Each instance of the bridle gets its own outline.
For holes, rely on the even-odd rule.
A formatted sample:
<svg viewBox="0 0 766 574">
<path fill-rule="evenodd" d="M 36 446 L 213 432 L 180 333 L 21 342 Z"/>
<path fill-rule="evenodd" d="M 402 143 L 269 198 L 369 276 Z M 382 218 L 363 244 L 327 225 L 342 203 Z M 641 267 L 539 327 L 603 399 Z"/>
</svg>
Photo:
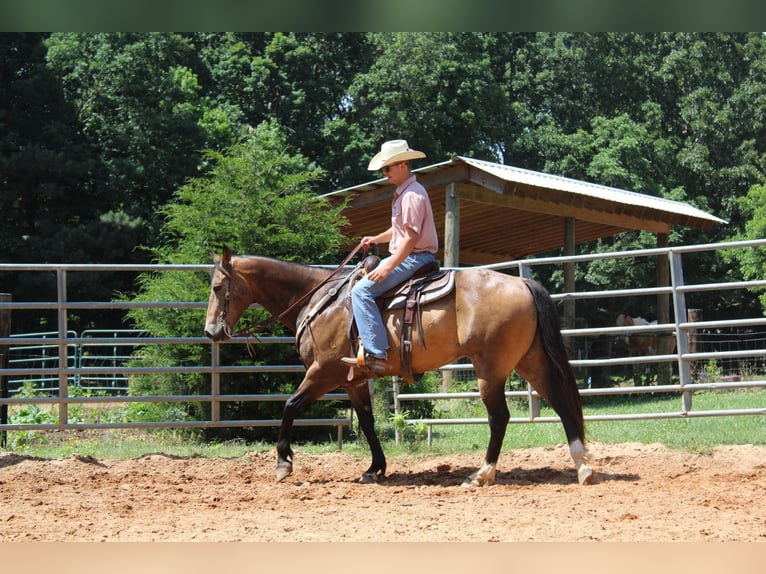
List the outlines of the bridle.
<svg viewBox="0 0 766 574">
<path fill-rule="evenodd" d="M 230 338 L 240 336 L 255 337 L 259 331 L 276 322 L 281 320 L 297 308 L 311 297 L 323 286 L 332 280 L 349 262 L 363 247 L 361 241 L 333 272 L 310 290 L 277 316 L 273 316 L 243 328 L 233 333 L 225 319 L 228 315 L 233 269 L 230 261 L 225 268 L 219 261 L 214 261 L 214 268 L 222 273 L 227 279 L 226 286 L 226 290 L 224 294 L 224 305 L 219 319 L 223 322 L 224 333 Z"/>
<path fill-rule="evenodd" d="M 226 321 L 226 318 L 228 314 L 230 297 L 231 295 L 231 280 L 233 269 L 230 261 L 225 268 L 219 261 L 214 261 L 214 269 L 222 273 L 227 278 L 226 289 L 224 296 L 224 304 L 223 309 L 220 315 L 220 320 L 223 324 L 223 328 L 225 333 L 228 338 L 232 337 L 231 329 Z"/>
</svg>

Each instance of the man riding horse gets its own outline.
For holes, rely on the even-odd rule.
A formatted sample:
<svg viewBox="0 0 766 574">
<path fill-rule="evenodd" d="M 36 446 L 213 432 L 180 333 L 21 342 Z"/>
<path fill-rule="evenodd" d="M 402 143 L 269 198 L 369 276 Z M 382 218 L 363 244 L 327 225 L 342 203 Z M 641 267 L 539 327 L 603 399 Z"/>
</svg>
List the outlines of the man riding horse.
<svg viewBox="0 0 766 574">
<path fill-rule="evenodd" d="M 390 227 L 377 235 L 364 237 L 360 242 L 365 249 L 374 244 L 389 242 L 390 255 L 382 260 L 379 265 L 356 283 L 351 294 L 353 312 L 363 349 L 356 356 L 342 358 L 343 362 L 364 371 L 384 372 L 389 368 L 387 364 L 389 344 L 387 333 L 376 299 L 381 295 L 410 278 L 421 268 L 434 262 L 438 246 L 436 227 L 428 194 L 411 170 L 410 160 L 426 157 L 424 153 L 410 148 L 406 140 L 393 140 L 382 143 L 381 150 L 371 160 L 368 166 L 369 171 L 382 170 L 388 181 L 396 186 L 392 206 Z"/>
</svg>

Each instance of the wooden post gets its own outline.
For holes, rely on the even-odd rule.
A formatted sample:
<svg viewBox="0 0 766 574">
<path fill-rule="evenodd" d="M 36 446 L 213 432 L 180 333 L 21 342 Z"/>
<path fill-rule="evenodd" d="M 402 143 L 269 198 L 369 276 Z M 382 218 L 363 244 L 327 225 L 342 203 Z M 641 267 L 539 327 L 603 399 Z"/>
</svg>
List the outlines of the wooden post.
<svg viewBox="0 0 766 574">
<path fill-rule="evenodd" d="M 670 267 L 669 260 L 667 255 L 658 255 L 656 258 L 656 283 L 658 287 L 665 287 L 670 285 Z M 656 301 L 657 319 L 657 324 L 666 324 L 670 322 L 670 299 L 669 294 L 665 294 L 659 293 Z M 657 354 L 662 355 L 669 354 L 674 347 L 675 338 L 667 336 L 665 333 L 658 333 L 657 338 Z M 657 385 L 665 385 L 670 383 L 671 373 L 671 363 L 659 363 Z M 664 248 L 668 246 L 669 242 L 669 235 L 665 233 L 657 233 L 657 248 Z"/>
<path fill-rule="evenodd" d="M 445 194 L 445 212 L 444 263 L 444 267 L 458 267 L 460 263 L 459 256 L 460 242 L 459 244 L 460 230 L 460 199 L 457 185 L 455 182 L 447 184 Z M 442 371 L 442 379 L 441 390 L 446 391 L 451 387 L 453 371 Z"/>
<path fill-rule="evenodd" d="M 446 186 L 445 209 L 444 265 L 450 267 L 458 267 L 460 263 L 459 260 L 459 251 L 460 245 L 459 241 L 460 231 L 460 201 L 458 189 L 456 183 L 450 183 Z"/>
<path fill-rule="evenodd" d="M 0 307 L 0 338 L 9 338 L 11 330 L 11 308 Z M 8 365 L 8 353 L 10 345 L 0 344 L 0 368 L 5 369 Z M 5 399 L 9 397 L 9 390 L 7 376 L 0 374 L 0 398 Z M 8 424 L 8 405 L 3 403 L 0 407 L 0 424 L 4 425 Z M 0 293 L 0 303 L 8 303 L 12 301 L 12 295 L 8 293 Z M 7 445 L 7 430 L 0 432 L 0 444 L 4 449 Z"/>
<path fill-rule="evenodd" d="M 575 220 L 568 216 L 565 220 L 564 256 L 571 256 L 575 255 L 576 244 L 575 241 Z M 576 308 L 574 299 L 564 299 L 563 312 L 564 328 L 571 329 L 575 327 Z M 575 281 L 575 264 L 572 262 L 567 262 L 563 264 L 564 284 L 564 291 L 567 293 L 572 293 L 576 290 Z M 568 336 L 565 340 L 567 348 L 571 353 L 571 341 Z"/>
</svg>

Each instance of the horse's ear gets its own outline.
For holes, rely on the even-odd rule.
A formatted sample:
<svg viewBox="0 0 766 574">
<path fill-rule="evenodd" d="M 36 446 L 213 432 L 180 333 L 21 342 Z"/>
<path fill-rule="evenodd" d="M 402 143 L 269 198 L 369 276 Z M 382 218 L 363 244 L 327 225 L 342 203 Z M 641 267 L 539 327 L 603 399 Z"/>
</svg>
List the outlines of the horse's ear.
<svg viewBox="0 0 766 574">
<path fill-rule="evenodd" d="M 227 266 L 230 264 L 231 260 L 231 252 L 228 247 L 229 246 L 224 245 L 222 249 L 222 259 L 221 263 L 223 266 Z"/>
</svg>

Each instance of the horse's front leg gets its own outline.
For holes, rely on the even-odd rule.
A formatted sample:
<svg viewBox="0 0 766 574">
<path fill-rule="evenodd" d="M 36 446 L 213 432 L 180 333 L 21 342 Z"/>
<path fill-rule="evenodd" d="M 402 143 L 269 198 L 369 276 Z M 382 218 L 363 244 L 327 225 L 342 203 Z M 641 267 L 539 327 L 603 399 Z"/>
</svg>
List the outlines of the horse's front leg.
<svg viewBox="0 0 766 574">
<path fill-rule="evenodd" d="M 374 429 L 374 416 L 372 410 L 372 404 L 368 380 L 347 389 L 352 405 L 356 412 L 360 427 L 370 447 L 372 455 L 372 462 L 370 467 L 358 481 L 364 483 L 372 483 L 385 476 L 386 466 L 386 459 L 379 439 Z"/>
<path fill-rule="evenodd" d="M 277 453 L 278 457 L 276 477 L 277 481 L 282 481 L 293 472 L 293 451 L 291 447 L 291 433 L 294 421 L 300 411 L 307 406 L 317 400 L 335 387 L 320 384 L 311 369 L 310 369 L 295 393 L 287 400 L 283 410 L 282 419 L 277 442 Z"/>
<path fill-rule="evenodd" d="M 301 402 L 301 398 L 296 393 L 289 398 L 284 407 L 282 417 L 277 443 L 277 454 L 278 456 L 276 477 L 277 481 L 281 481 L 291 474 L 293 470 L 293 458 L 294 454 L 292 449 L 290 436 L 296 414 Z"/>
</svg>

